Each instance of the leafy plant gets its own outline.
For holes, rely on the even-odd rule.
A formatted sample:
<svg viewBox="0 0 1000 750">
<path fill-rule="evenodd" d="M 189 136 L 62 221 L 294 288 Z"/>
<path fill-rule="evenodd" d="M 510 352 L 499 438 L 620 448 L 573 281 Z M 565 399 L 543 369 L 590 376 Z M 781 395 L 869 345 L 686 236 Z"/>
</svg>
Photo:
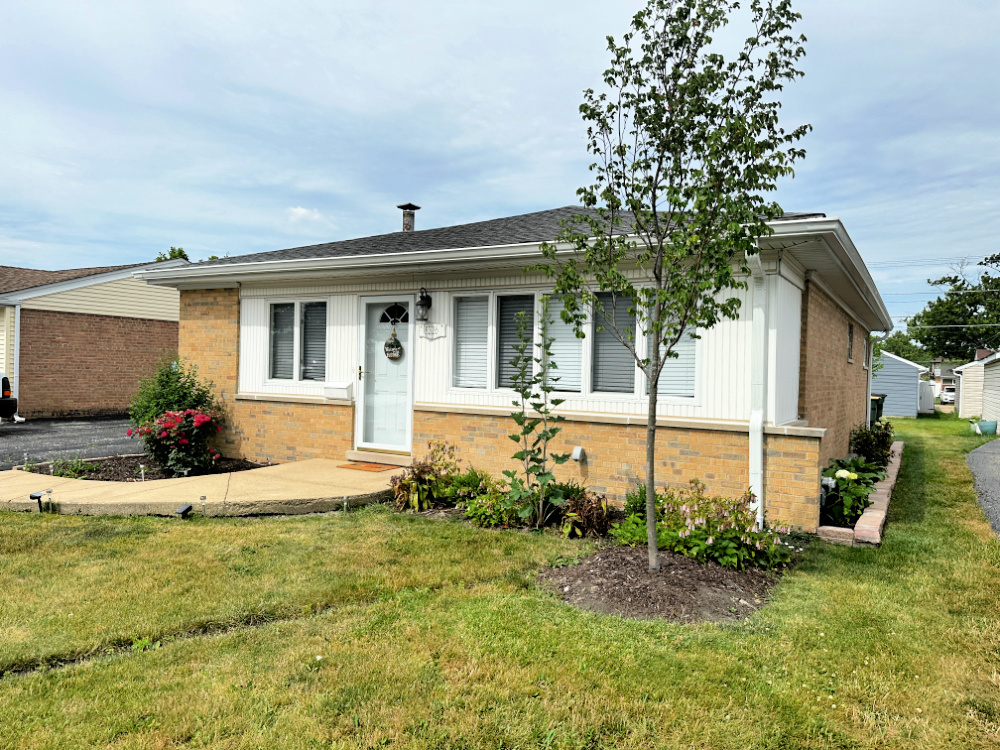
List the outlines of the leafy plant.
<svg viewBox="0 0 1000 750">
<path fill-rule="evenodd" d="M 519 397 L 513 404 L 519 409 L 510 414 L 520 430 L 509 435 L 510 439 L 519 445 L 519 450 L 512 455 L 521 465 L 521 471 L 507 470 L 503 472 L 509 481 L 511 501 L 517 506 L 520 517 L 531 520 L 537 528 L 545 525 L 559 509 L 563 501 L 549 463 L 557 465 L 565 463 L 570 455 L 549 453 L 549 443 L 562 431 L 558 424 L 565 419 L 552 413 L 552 409 L 563 403 L 563 399 L 550 397 L 559 379 L 551 373 L 557 368 L 551 349 L 554 339 L 550 334 L 549 297 L 541 296 L 539 356 L 531 356 L 532 344 L 525 313 L 517 313 L 518 343 L 514 345 L 515 355 L 511 362 L 515 370 L 512 384 Z"/>
<path fill-rule="evenodd" d="M 426 457 L 408 467 L 403 474 L 394 476 L 390 481 L 397 507 L 421 511 L 437 507 L 454 507 L 457 494 L 455 481 L 459 474 L 459 468 L 455 458 L 455 447 L 443 441 L 428 441 L 428 453 Z"/>
<path fill-rule="evenodd" d="M 853 527 L 864 511 L 871 503 L 868 498 L 874 490 L 874 485 L 886 476 L 884 471 L 876 464 L 860 458 L 835 460 L 831 461 L 831 466 L 824 470 L 824 476 L 835 479 L 836 486 L 826 493 L 821 508 L 821 524 L 842 527 Z"/>
<path fill-rule="evenodd" d="M 562 507 L 561 530 L 565 537 L 602 537 L 607 535 L 610 524 L 607 500 L 605 496 L 590 492 L 581 485 L 574 483 L 561 484 L 559 489 L 564 501 Z"/>
<path fill-rule="evenodd" d="M 474 494 L 461 501 L 464 514 L 473 524 L 483 527 L 501 527 L 508 528 L 523 525 L 524 521 L 518 514 L 518 508 L 510 497 L 508 488 L 501 482 L 491 477 L 487 476 Z"/>
<path fill-rule="evenodd" d="M 70 478 L 81 478 L 99 469 L 98 464 L 88 462 L 82 458 L 76 457 L 70 457 L 66 458 L 57 458 L 52 461 L 52 474 L 56 476 Z"/>
<path fill-rule="evenodd" d="M 603 77 L 605 91 L 586 90 L 580 110 L 586 123 L 593 183 L 577 190 L 586 211 L 566 223 L 556 242 L 543 244 L 543 271 L 555 279 L 555 292 L 564 302 L 562 318 L 582 335 L 595 317 L 629 351 L 648 382 L 646 476 L 649 525 L 655 525 L 655 456 L 658 391 L 662 370 L 684 338 L 739 315 L 740 297 L 727 291 L 744 288 L 761 238 L 772 234 L 768 222 L 782 215 L 781 206 L 766 197 L 806 153 L 795 145 L 811 128 L 802 124 L 787 132 L 780 124 L 780 91 L 803 73 L 797 66 L 804 53 L 804 38 L 793 31 L 800 17 L 787 1 L 747 3 L 747 34 L 729 59 L 715 40 L 733 18 L 740 18 L 738 0 L 647 0 L 620 41 L 607 37 L 611 61 Z M 604 308 L 601 298 L 607 294 L 630 314 L 617 317 Z M 655 529 L 649 528 L 649 568 L 658 568 Z M 651 345 L 638 346 L 643 335 Z"/>
<path fill-rule="evenodd" d="M 192 409 L 181 411 L 169 411 L 157 418 L 127 431 L 129 435 L 137 436 L 143 443 L 146 450 L 157 464 L 177 476 L 196 474 L 208 469 L 221 458 L 221 454 L 209 446 L 209 441 L 222 430 L 220 415 Z"/>
<path fill-rule="evenodd" d="M 782 538 L 789 530 L 782 528 L 757 527 L 753 496 L 749 491 L 739 498 L 714 497 L 706 495 L 703 483 L 693 480 L 688 487 L 677 491 L 667 489 L 662 492 L 656 504 L 662 509 L 662 517 L 656 527 L 657 546 L 706 562 L 712 561 L 729 568 L 742 569 L 750 566 L 768 569 L 785 565 L 792 559 L 793 545 Z M 611 535 L 620 543 L 634 546 L 648 541 L 648 531 L 643 514 L 632 513 L 622 522 L 612 526 Z"/>
<path fill-rule="evenodd" d="M 894 432 L 892 424 L 883 417 L 871 426 L 861 425 L 853 429 L 850 434 L 850 450 L 863 458 L 868 462 L 876 464 L 883 468 L 887 466 L 891 456 L 891 448 L 894 438 Z"/>
<path fill-rule="evenodd" d="M 153 375 L 140 381 L 138 390 L 129 407 L 129 418 L 134 428 L 147 425 L 168 412 L 182 412 L 190 409 L 205 413 L 222 414 L 222 409 L 214 394 L 214 383 L 199 379 L 197 365 L 186 364 L 178 358 L 169 358 L 161 361 Z"/>
</svg>

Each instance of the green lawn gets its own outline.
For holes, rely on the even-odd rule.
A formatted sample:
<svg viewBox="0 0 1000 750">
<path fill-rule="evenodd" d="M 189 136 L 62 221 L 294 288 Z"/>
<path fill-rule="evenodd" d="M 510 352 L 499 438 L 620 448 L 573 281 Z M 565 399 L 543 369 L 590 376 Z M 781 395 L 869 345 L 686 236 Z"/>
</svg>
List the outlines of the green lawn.
<svg viewBox="0 0 1000 750">
<path fill-rule="evenodd" d="M 978 508 L 963 454 L 980 443 L 958 419 L 900 421 L 897 432 L 908 442 L 885 545 L 877 551 L 813 544 L 776 590 L 773 603 L 739 626 L 686 625 L 629 621 L 575 611 L 534 586 L 534 573 L 544 562 L 572 558 L 589 547 L 550 536 L 476 530 L 459 523 L 408 517 L 377 509 L 321 517 L 255 520 L 133 520 L 0 514 L 0 671 L 17 670 L 0 679 L 0 747 L 53 748 L 293 747 L 554 748 L 971 748 L 1000 746 L 1000 549 Z"/>
</svg>

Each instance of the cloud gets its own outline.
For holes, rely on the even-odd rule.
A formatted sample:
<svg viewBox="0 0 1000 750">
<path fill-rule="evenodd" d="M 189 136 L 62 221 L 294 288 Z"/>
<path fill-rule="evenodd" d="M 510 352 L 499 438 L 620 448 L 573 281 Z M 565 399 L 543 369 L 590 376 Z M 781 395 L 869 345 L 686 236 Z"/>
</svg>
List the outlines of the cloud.
<svg viewBox="0 0 1000 750">
<path fill-rule="evenodd" d="M 330 224 L 320 211 L 316 209 L 309 209 L 301 207 L 291 207 L 286 210 L 286 216 L 289 222 L 296 224 L 306 222 L 317 222 L 329 225 Z"/>
</svg>

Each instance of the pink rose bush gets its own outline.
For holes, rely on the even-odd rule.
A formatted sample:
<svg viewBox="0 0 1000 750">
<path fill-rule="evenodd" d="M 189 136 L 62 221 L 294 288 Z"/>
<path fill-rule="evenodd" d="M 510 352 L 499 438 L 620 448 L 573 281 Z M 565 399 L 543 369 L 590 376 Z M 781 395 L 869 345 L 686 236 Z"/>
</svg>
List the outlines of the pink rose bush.
<svg viewBox="0 0 1000 750">
<path fill-rule="evenodd" d="M 169 411 L 157 418 L 127 431 L 127 435 L 138 437 L 151 457 L 162 467 L 168 469 L 178 476 L 197 474 L 206 471 L 221 458 L 221 454 L 209 446 L 209 440 L 222 430 L 220 414 L 191 409 L 180 411 Z"/>
</svg>

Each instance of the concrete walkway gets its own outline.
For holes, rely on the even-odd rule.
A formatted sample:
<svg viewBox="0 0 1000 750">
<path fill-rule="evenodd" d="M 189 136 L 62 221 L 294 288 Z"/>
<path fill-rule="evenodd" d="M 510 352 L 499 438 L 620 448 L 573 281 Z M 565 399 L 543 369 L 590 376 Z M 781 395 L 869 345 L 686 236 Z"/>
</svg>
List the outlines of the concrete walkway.
<svg viewBox="0 0 1000 750">
<path fill-rule="evenodd" d="M 108 482 L 62 478 L 19 471 L 0 471 L 0 510 L 29 511 L 38 512 L 37 502 L 29 499 L 31 493 L 52 489 L 45 499 L 53 512 L 76 515 L 173 515 L 184 505 L 192 505 L 195 513 L 210 516 L 233 516 L 275 514 L 296 514 L 322 512 L 387 500 L 391 494 L 389 482 L 394 471 L 372 472 L 343 468 L 344 460 L 312 459 L 303 461 L 234 473 L 141 482 Z"/>
</svg>

